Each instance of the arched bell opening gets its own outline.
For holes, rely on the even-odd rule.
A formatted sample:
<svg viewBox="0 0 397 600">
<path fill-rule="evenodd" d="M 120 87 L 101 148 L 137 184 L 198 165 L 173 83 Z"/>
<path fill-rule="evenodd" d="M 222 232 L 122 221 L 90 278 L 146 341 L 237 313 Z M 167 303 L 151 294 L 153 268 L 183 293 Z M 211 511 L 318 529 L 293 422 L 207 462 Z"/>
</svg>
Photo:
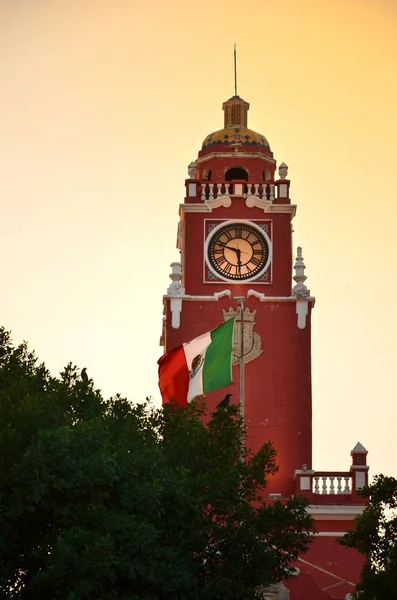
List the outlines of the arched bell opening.
<svg viewBox="0 0 397 600">
<path fill-rule="evenodd" d="M 225 174 L 225 180 L 227 181 L 240 180 L 248 181 L 248 173 L 246 169 L 242 167 L 233 167 L 229 169 L 228 169 Z"/>
</svg>

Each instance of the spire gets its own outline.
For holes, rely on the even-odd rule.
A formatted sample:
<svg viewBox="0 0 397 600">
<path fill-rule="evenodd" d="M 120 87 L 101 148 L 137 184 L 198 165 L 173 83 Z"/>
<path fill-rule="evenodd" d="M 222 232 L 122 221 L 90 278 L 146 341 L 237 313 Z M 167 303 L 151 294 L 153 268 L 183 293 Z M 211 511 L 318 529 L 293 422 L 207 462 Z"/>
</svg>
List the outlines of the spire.
<svg viewBox="0 0 397 600">
<path fill-rule="evenodd" d="M 233 127 L 247 127 L 247 113 L 249 109 L 249 103 L 248 103 L 238 96 L 237 89 L 237 60 L 236 43 L 234 43 L 234 96 L 222 104 L 222 108 L 224 112 L 224 128 Z"/>
<path fill-rule="evenodd" d="M 234 78 L 235 90 L 234 97 L 237 97 L 237 71 L 236 52 L 236 43 L 234 43 Z"/>
<path fill-rule="evenodd" d="M 302 256 L 302 248 L 298 246 L 297 251 L 297 255 L 294 266 L 295 272 L 293 279 L 295 280 L 296 284 L 293 288 L 292 293 L 297 298 L 307 298 L 310 296 L 310 292 L 304 282 L 308 278 L 304 275 L 305 267 L 304 260 Z"/>
</svg>

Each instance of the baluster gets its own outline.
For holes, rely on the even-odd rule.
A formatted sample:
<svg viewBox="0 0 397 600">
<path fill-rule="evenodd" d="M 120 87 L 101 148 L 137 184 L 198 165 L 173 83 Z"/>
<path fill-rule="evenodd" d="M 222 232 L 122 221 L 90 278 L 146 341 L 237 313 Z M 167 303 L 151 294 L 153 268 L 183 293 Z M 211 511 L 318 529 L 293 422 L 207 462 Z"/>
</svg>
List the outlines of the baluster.
<svg viewBox="0 0 397 600">
<path fill-rule="evenodd" d="M 323 494 L 327 494 L 327 476 L 323 476 L 321 477 L 322 481 L 322 489 L 321 493 Z"/>
<path fill-rule="evenodd" d="M 214 198 L 213 189 L 214 191 L 214 185 L 213 183 L 209 183 L 209 200 L 213 200 Z"/>
<path fill-rule="evenodd" d="M 230 190 L 231 184 L 230 182 L 226 182 L 225 185 L 225 194 L 229 196 L 231 195 L 231 191 Z"/>
<path fill-rule="evenodd" d="M 205 201 L 206 199 L 206 185 L 207 184 L 203 183 L 201 185 L 201 200 Z"/>
<path fill-rule="evenodd" d="M 315 481 L 314 492 L 315 494 L 319 494 L 320 493 L 319 484 L 319 476 L 314 476 L 314 483 Z"/>
<path fill-rule="evenodd" d="M 257 184 L 254 184 L 254 194 L 257 198 L 259 195 L 259 183 L 255 183 Z"/>
<path fill-rule="evenodd" d="M 335 495 L 335 487 L 334 482 L 335 478 L 334 476 L 330 476 L 329 478 L 330 482 L 329 494 Z"/>
<path fill-rule="evenodd" d="M 274 184 L 269 184 L 269 199 L 272 203 L 273 202 L 275 198 L 274 191 Z"/>
<path fill-rule="evenodd" d="M 337 476 L 337 494 L 342 494 L 342 476 Z"/>
<path fill-rule="evenodd" d="M 346 476 L 342 479 L 344 479 L 345 487 L 343 491 L 344 494 L 350 494 L 350 476 Z"/>
</svg>

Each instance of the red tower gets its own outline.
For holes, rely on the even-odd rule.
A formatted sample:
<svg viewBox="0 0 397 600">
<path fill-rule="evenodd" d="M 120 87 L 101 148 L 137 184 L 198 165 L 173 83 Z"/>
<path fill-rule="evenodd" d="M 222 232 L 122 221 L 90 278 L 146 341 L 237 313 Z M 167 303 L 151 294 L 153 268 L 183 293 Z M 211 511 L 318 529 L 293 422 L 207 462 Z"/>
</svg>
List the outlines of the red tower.
<svg viewBox="0 0 397 600">
<path fill-rule="evenodd" d="M 248 103 L 237 95 L 224 102 L 224 128 L 206 136 L 196 160 L 189 165 L 185 200 L 180 206 L 177 245 L 181 253 L 181 263 L 172 263 L 171 283 L 164 298 L 164 315 L 162 343 L 166 352 L 216 327 L 224 320 L 236 314 L 234 362 L 240 361 L 240 336 L 244 334 L 245 412 L 248 446 L 255 452 L 265 441 L 272 440 L 277 451 L 279 473 L 272 480 L 267 491 L 270 497 L 288 498 L 297 493 L 308 496 L 319 533 L 313 545 L 314 554 L 299 564 L 301 575 L 289 583 L 292 599 L 303 594 L 308 598 L 333 598 L 324 588 L 339 592 L 333 597 L 342 598 L 354 589 L 352 584 L 357 580 L 360 564 L 358 557 L 335 543 L 336 537 L 352 526 L 354 517 L 363 509 L 356 491 L 367 480 L 366 451 L 360 444 L 353 451 L 353 464 L 350 472 L 316 473 L 312 468 L 311 335 L 311 312 L 315 301 L 305 284 L 305 268 L 300 247 L 293 260 L 291 224 L 297 209 L 291 201 L 287 166 L 282 162 L 276 175 L 276 163 L 266 138 L 247 127 Z M 234 401 L 239 402 L 239 369 L 234 368 L 234 385 L 220 393 L 214 392 L 208 396 L 208 405 L 211 410 L 226 391 L 232 392 Z M 244 327 L 242 331 L 235 297 L 244 297 Z"/>
</svg>

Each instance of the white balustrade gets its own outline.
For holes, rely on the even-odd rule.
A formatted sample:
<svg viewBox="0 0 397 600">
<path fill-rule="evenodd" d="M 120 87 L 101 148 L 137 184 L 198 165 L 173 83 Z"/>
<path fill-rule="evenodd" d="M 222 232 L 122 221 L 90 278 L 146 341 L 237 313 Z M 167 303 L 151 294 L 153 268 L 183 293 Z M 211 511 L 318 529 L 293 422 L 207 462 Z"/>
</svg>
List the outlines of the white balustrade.
<svg viewBox="0 0 397 600">
<path fill-rule="evenodd" d="M 201 201 L 209 200 L 213 200 L 221 195 L 233 196 L 236 195 L 252 195 L 259 198 L 273 202 L 275 199 L 275 185 L 272 183 L 255 183 L 239 184 L 243 190 L 241 194 L 233 194 L 232 182 L 224 182 L 216 183 L 205 181 L 201 181 Z M 222 190 L 224 185 L 224 193 Z"/>
<path fill-rule="evenodd" d="M 314 494 L 328 495 L 351 494 L 351 475 L 313 475 L 313 484 L 312 489 Z M 335 487 L 335 479 L 337 483 Z"/>
</svg>

